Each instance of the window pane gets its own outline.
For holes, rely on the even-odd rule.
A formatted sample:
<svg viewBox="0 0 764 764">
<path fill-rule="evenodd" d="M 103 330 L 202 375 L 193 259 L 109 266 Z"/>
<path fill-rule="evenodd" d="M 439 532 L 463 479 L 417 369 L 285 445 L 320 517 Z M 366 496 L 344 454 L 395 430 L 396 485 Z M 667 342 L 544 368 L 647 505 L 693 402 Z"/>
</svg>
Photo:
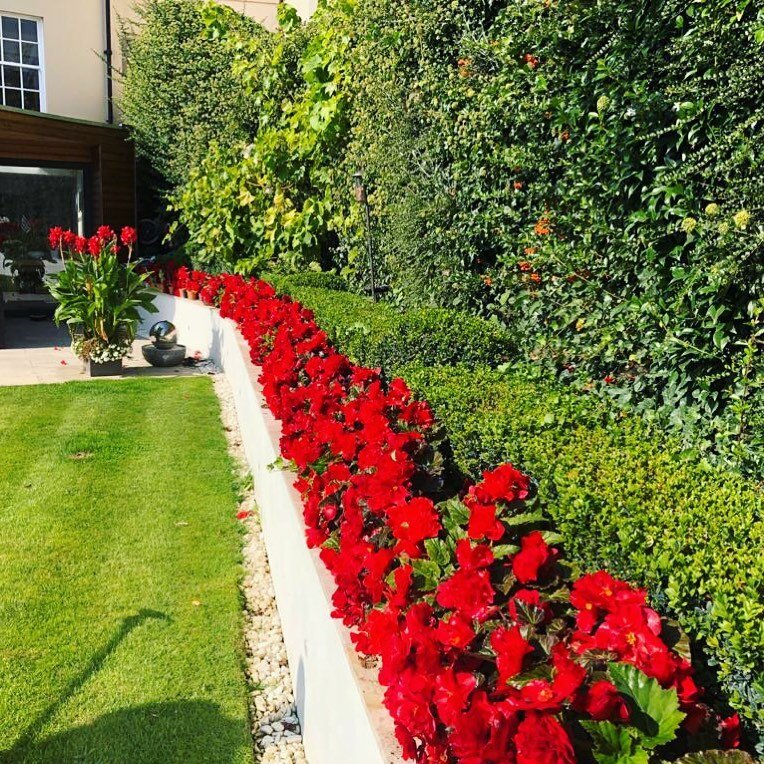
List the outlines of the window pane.
<svg viewBox="0 0 764 764">
<path fill-rule="evenodd" d="M 2 45 L 3 51 L 3 60 L 6 62 L 12 62 L 16 63 L 20 62 L 20 43 L 11 41 L 4 40 Z"/>
<path fill-rule="evenodd" d="M 40 96 L 38 92 L 24 90 L 23 93 L 23 108 L 27 110 L 40 111 Z"/>
<path fill-rule="evenodd" d="M 18 67 L 8 66 L 4 66 L 3 69 L 5 87 L 17 88 L 21 88 L 21 69 Z"/>
<path fill-rule="evenodd" d="M 38 46 L 34 43 L 22 43 L 22 63 L 37 66 L 39 63 Z"/>
<path fill-rule="evenodd" d="M 4 92 L 5 94 L 5 105 L 11 107 L 22 108 L 22 95 L 20 90 L 5 88 Z"/>
<path fill-rule="evenodd" d="M 24 89 L 35 90 L 40 90 L 40 84 L 39 71 L 34 69 L 22 69 L 22 81 Z"/>
<path fill-rule="evenodd" d="M 2 33 L 4 37 L 17 40 L 20 38 L 19 19 L 12 17 L 2 16 Z"/>
<path fill-rule="evenodd" d="M 21 21 L 21 39 L 26 41 L 35 42 L 37 41 L 37 22 L 29 20 L 23 19 Z"/>
</svg>

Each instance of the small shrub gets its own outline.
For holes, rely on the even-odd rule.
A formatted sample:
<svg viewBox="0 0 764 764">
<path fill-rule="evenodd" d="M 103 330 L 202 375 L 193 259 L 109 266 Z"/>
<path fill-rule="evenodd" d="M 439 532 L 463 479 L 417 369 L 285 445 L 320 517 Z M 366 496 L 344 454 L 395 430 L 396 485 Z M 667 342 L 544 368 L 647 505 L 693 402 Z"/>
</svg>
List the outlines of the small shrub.
<svg viewBox="0 0 764 764">
<path fill-rule="evenodd" d="M 131 130 L 138 154 L 145 159 L 169 187 L 185 182 L 191 169 L 205 156 L 212 141 L 230 146 L 247 137 L 258 123 L 257 105 L 246 97 L 242 80 L 232 72 L 234 58 L 233 53 L 208 35 L 201 4 L 187 0 L 142 0 L 136 5 L 137 23 L 123 22 L 120 35 L 126 61 L 126 72 L 120 104 L 125 122 Z M 265 46 L 269 39 L 264 29 L 253 20 L 226 8 L 220 8 L 230 25 L 239 32 Z"/>
</svg>

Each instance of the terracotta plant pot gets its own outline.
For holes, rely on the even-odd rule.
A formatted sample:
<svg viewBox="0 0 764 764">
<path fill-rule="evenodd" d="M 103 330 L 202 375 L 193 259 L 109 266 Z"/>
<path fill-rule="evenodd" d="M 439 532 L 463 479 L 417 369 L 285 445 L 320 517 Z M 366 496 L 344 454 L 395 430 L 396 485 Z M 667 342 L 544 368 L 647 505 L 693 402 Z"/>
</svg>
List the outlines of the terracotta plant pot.
<svg viewBox="0 0 764 764">
<path fill-rule="evenodd" d="M 179 292 L 179 296 L 182 298 L 186 298 L 187 296 L 187 290 L 183 288 L 182 288 L 178 290 Z"/>
<path fill-rule="evenodd" d="M 186 294 L 189 300 L 197 300 L 198 298 L 198 291 L 194 290 L 186 290 Z"/>
</svg>

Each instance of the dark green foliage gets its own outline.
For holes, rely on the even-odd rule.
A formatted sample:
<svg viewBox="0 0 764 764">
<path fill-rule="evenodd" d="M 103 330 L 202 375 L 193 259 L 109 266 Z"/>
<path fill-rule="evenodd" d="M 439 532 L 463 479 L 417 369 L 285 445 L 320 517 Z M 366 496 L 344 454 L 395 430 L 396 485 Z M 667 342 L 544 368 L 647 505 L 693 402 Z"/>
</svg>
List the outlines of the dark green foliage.
<svg viewBox="0 0 764 764">
<path fill-rule="evenodd" d="M 287 290 L 289 294 L 313 311 L 319 324 L 325 329 L 336 344 L 357 363 L 372 367 L 381 367 L 393 373 L 404 364 L 417 361 L 430 365 L 452 365 L 501 364 L 510 356 L 513 347 L 509 337 L 502 329 L 482 319 L 449 309 L 425 308 L 402 313 L 385 303 L 374 303 L 358 295 L 304 287 L 295 287 Z"/>
<path fill-rule="evenodd" d="M 260 274 L 260 278 L 270 283 L 280 292 L 288 293 L 292 289 L 299 287 L 308 287 L 338 291 L 348 291 L 348 284 L 342 276 L 332 273 L 313 271 L 306 271 L 288 275 L 269 273 Z"/>
<path fill-rule="evenodd" d="M 764 89 L 764 9 L 752 2 L 684 2 L 656 0 L 640 5 L 622 0 L 445 4 L 360 0 L 351 152 L 370 177 L 376 237 L 388 277 L 404 305 L 443 304 L 495 316 L 509 327 L 525 355 L 633 407 L 650 412 L 697 444 L 756 462 L 755 391 L 762 383 L 762 363 L 745 349 L 760 347 L 764 290 L 761 211 L 764 198 L 764 156 L 759 139 L 764 113 L 753 95 Z"/>
<path fill-rule="evenodd" d="M 732 702 L 748 719 L 764 731 L 764 607 L 760 585 L 764 577 L 764 497 L 756 484 L 732 472 L 713 468 L 635 418 L 616 413 L 598 399 L 515 372 L 506 375 L 489 369 L 430 368 L 419 365 L 402 370 L 408 384 L 431 403 L 437 416 L 446 426 L 458 466 L 473 476 L 508 460 L 538 479 L 541 499 L 564 537 L 567 552 L 589 569 L 605 568 L 649 587 L 692 635 L 707 646 L 709 660 L 717 669 Z"/>
<path fill-rule="evenodd" d="M 125 23 L 120 31 L 126 56 L 126 73 L 121 101 L 124 121 L 131 128 L 138 152 L 160 176 L 169 188 L 186 181 L 191 170 L 206 154 L 212 142 L 229 147 L 246 138 L 259 122 L 257 104 L 247 99 L 242 79 L 233 73 L 234 54 L 208 34 L 201 4 L 192 0 L 140 0 L 136 7 L 138 15 L 137 24 Z M 257 23 L 229 9 L 222 9 L 231 25 L 240 32 L 267 43 L 269 36 Z"/>
</svg>

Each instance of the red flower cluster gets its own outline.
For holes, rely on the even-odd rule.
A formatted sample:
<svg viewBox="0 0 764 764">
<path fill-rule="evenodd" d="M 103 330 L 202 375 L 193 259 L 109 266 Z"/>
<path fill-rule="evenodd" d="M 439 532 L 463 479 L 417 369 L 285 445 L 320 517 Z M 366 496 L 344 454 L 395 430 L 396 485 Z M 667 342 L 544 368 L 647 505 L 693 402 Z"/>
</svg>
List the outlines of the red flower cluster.
<svg viewBox="0 0 764 764">
<path fill-rule="evenodd" d="M 100 226 L 95 234 L 89 238 L 77 234 L 70 230 L 65 230 L 60 227 L 54 227 L 49 230 L 48 241 L 51 249 L 56 249 L 71 256 L 88 254 L 95 258 L 99 258 L 106 247 L 110 247 L 117 251 L 120 243 L 125 246 L 130 254 L 137 239 L 137 234 L 134 228 L 124 226 L 119 237 L 110 226 Z"/>
<path fill-rule="evenodd" d="M 736 716 L 723 720 L 703 702 L 689 661 L 672 648 L 665 622 L 647 604 L 646 593 L 602 571 L 573 580 L 535 503 L 530 479 L 508 463 L 484 474 L 482 481 L 447 499 L 432 411 L 399 378 L 385 385 L 379 371 L 358 366 L 332 347 L 309 311 L 260 280 L 202 275 L 199 285 L 204 302 L 220 305 L 221 315 L 235 321 L 249 346 L 252 361 L 263 368 L 260 377 L 267 405 L 282 424 L 281 453 L 297 470 L 296 486 L 302 496 L 308 544 L 321 547 L 321 558 L 335 579 L 334 614 L 351 628 L 358 651 L 380 658 L 379 678 L 406 757 L 422 764 L 574 764 L 575 748 L 588 745 L 580 720 L 632 725 L 630 707 L 609 674 L 612 665 L 629 664 L 676 693 L 684 718 L 679 745 L 701 732 L 704 739 L 735 746 Z"/>
<path fill-rule="evenodd" d="M 221 277 L 217 276 L 211 276 L 199 270 L 192 270 L 184 266 L 177 269 L 173 282 L 173 292 L 182 294 L 184 292 L 195 297 L 200 295 L 203 289 L 207 287 L 207 295 L 209 299 L 206 301 L 212 303 L 219 292 L 222 285 Z"/>
</svg>

